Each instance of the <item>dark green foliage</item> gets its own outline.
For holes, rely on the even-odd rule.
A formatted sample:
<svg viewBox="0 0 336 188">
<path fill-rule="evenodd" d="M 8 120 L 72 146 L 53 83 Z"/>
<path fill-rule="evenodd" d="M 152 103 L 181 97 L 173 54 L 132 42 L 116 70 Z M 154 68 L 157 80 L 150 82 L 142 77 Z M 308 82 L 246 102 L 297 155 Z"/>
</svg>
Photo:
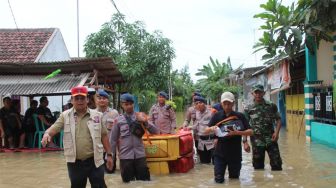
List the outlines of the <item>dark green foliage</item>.
<svg viewBox="0 0 336 188">
<path fill-rule="evenodd" d="M 109 22 L 103 24 L 101 30 L 96 33 L 90 34 L 87 38 L 84 48 L 87 57 L 112 57 L 115 61 L 124 77 L 127 82 L 122 85 L 122 90 L 134 93 L 140 92 L 140 90 L 167 90 L 168 80 L 171 68 L 171 62 L 175 56 L 175 52 L 169 39 L 163 37 L 159 30 L 152 33 L 147 32 L 143 23 L 138 21 L 134 23 L 124 23 L 124 16 L 120 14 L 114 14 Z"/>
<path fill-rule="evenodd" d="M 260 29 L 264 31 L 263 35 L 254 46 L 255 52 L 262 50 L 267 51 L 262 57 L 264 60 L 273 58 L 278 59 L 285 56 L 292 58 L 302 49 L 304 44 L 306 45 L 311 52 L 314 52 L 316 43 L 318 47 L 320 40 L 332 41 L 331 32 L 336 30 L 336 0 L 299 0 L 297 4 L 292 3 L 291 6 L 286 6 L 282 5 L 282 1 L 276 0 L 268 0 L 267 3 L 259 5 L 265 11 L 255 15 L 254 18 L 259 18 L 265 21 L 264 25 L 260 26 Z"/>
</svg>

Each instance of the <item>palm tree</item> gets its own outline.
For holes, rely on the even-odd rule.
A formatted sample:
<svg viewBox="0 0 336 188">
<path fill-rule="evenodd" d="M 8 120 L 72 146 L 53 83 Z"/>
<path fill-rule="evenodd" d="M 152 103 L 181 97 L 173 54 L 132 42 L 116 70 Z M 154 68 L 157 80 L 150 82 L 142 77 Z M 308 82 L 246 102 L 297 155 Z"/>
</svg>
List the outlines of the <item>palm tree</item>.
<svg viewBox="0 0 336 188">
<path fill-rule="evenodd" d="M 205 65 L 200 69 L 198 69 L 197 76 L 203 76 L 196 84 L 196 88 L 198 88 L 205 97 L 210 98 L 210 99 L 218 102 L 223 91 L 230 91 L 235 93 L 239 90 L 237 86 L 231 86 L 227 79 L 233 71 L 229 56 L 227 62 L 220 63 L 217 59 L 215 60 L 214 61 L 212 57 L 210 57 L 210 63 L 206 65 Z"/>
</svg>

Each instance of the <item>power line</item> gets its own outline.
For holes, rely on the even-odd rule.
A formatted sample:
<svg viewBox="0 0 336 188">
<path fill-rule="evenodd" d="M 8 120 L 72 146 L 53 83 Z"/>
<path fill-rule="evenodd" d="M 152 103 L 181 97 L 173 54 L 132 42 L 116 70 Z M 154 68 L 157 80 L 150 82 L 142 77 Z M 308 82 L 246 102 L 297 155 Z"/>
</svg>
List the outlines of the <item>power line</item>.
<svg viewBox="0 0 336 188">
<path fill-rule="evenodd" d="M 135 21 L 136 19 L 135 20 L 135 15 L 131 12 L 127 5 L 128 4 L 123 1 L 119 2 L 122 3 L 124 8 L 126 9 L 127 15 L 130 19 L 131 17 L 131 20 Z"/>
<path fill-rule="evenodd" d="M 111 2 L 119 14 L 122 15 L 117 6 L 115 2 L 113 1 L 115 0 L 111 0 Z M 122 17 L 122 20 L 126 23 L 127 23 L 124 19 L 124 17 Z"/>
<path fill-rule="evenodd" d="M 77 7 L 77 55 L 79 58 L 79 0 L 77 0 L 77 5 L 76 3 Z"/>
<path fill-rule="evenodd" d="M 16 25 L 16 29 L 18 29 L 18 26 L 13 12 L 10 2 L 10 0 L 8 0 L 8 4 L 11 11 L 12 16 L 15 24 Z"/>
</svg>

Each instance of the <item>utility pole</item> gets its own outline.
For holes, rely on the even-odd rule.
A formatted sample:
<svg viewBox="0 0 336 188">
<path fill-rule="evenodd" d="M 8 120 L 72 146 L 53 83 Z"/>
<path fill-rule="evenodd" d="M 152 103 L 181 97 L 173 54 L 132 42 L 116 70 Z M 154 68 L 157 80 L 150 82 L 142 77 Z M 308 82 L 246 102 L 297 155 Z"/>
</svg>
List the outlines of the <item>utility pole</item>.
<svg viewBox="0 0 336 188">
<path fill-rule="evenodd" d="M 79 0 L 77 0 L 77 57 L 79 57 L 79 47 L 80 49 L 79 44 Z"/>
</svg>

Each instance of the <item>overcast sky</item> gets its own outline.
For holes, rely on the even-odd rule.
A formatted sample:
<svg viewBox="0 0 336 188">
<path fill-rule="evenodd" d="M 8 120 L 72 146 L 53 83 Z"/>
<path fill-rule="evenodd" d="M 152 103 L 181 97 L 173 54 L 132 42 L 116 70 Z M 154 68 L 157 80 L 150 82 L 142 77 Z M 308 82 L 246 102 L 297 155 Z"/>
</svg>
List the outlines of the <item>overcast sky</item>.
<svg viewBox="0 0 336 188">
<path fill-rule="evenodd" d="M 210 62 L 209 57 L 211 56 L 223 63 L 229 55 L 234 68 L 244 63 L 244 67 L 258 66 L 262 65 L 260 58 L 261 54 L 252 54 L 252 47 L 255 41 L 260 37 L 261 33 L 258 29 L 262 22 L 253 18 L 253 15 L 262 11 L 259 5 L 267 0 L 156 0 L 114 0 L 121 13 L 125 15 L 127 22 L 133 22 L 139 20 L 145 23 L 147 31 L 152 32 L 155 30 L 160 30 L 164 36 L 172 40 L 176 53 L 176 57 L 173 62 L 173 69 L 179 69 L 188 64 L 193 81 L 198 78 L 194 75 L 200 67 Z M 77 34 L 76 11 L 76 0 L 9 0 L 17 23 L 19 28 L 36 28 L 55 27 L 60 29 L 70 54 L 73 57 L 77 57 Z M 112 14 L 117 12 L 110 0 L 79 0 L 79 4 L 80 56 L 85 56 L 82 47 L 87 36 L 91 33 L 99 31 L 102 24 L 110 20 Z M 0 0 L 0 28 L 16 28 L 9 6 L 8 0 Z M 284 2 L 291 2 L 291 0 L 284 0 Z"/>
</svg>

